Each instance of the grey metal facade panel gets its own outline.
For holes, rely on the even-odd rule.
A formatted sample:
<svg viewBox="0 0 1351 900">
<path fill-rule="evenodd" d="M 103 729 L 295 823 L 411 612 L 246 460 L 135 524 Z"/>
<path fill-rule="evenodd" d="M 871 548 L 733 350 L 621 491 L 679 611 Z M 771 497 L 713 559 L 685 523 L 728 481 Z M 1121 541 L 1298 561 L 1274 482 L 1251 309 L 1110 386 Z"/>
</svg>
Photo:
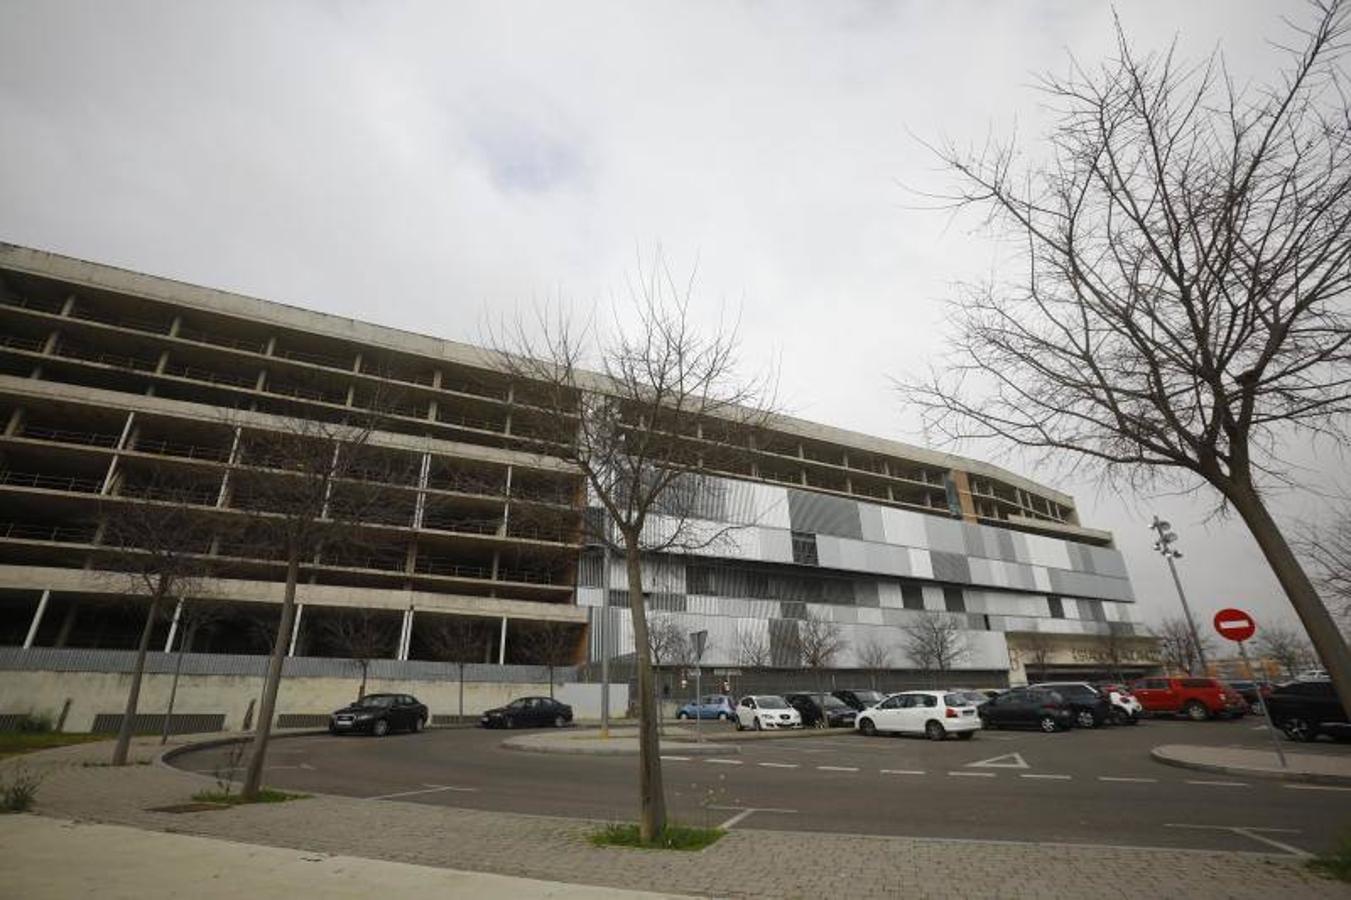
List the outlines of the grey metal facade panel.
<svg viewBox="0 0 1351 900">
<path fill-rule="evenodd" d="M 792 563 L 793 559 L 792 548 L 791 532 L 782 529 L 766 528 L 757 528 L 763 561 L 771 562 Z"/>
<path fill-rule="evenodd" d="M 1085 548 L 1092 556 L 1094 563 L 1094 570 L 1097 574 L 1122 579 L 1129 578 L 1122 553 L 1114 548 L 1096 547 Z"/>
<path fill-rule="evenodd" d="M 856 605 L 863 607 L 880 607 L 878 583 L 873 580 L 858 579 L 854 582 L 855 598 Z"/>
<path fill-rule="evenodd" d="M 995 539 L 998 547 L 999 559 L 1010 562 L 1017 561 L 1017 556 L 1012 534 L 1006 529 L 995 529 Z"/>
<path fill-rule="evenodd" d="M 934 580 L 942 582 L 953 582 L 965 584 L 971 582 L 971 572 L 967 557 L 961 554 L 932 551 L 931 556 Z"/>
<path fill-rule="evenodd" d="M 928 540 L 928 545 L 931 550 L 953 554 L 966 554 L 966 546 L 964 528 L 961 522 L 933 517 L 928 517 L 925 521 L 925 529 Z"/>
<path fill-rule="evenodd" d="M 805 619 L 807 615 L 807 603 L 799 601 L 783 601 L 780 604 L 779 616 L 784 619 Z"/>
<path fill-rule="evenodd" d="M 859 505 L 856 501 L 803 491 L 789 490 L 788 495 L 790 520 L 794 531 L 806 532 L 858 539 L 863 537 Z"/>
<path fill-rule="evenodd" d="M 768 629 L 771 664 L 777 667 L 790 667 L 799 665 L 801 661 L 798 652 L 799 644 L 798 621 L 774 619 L 769 621 Z"/>
<path fill-rule="evenodd" d="M 885 543 L 887 539 L 882 514 L 882 507 L 871 504 L 860 504 L 859 513 L 862 539 L 879 543 Z"/>
</svg>

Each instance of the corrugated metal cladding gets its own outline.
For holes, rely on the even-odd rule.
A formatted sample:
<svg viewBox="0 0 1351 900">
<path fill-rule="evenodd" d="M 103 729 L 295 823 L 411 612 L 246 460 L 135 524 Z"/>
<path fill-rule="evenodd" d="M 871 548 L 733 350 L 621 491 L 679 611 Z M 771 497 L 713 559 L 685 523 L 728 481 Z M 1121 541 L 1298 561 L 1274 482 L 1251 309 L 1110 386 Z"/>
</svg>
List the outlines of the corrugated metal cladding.
<svg viewBox="0 0 1351 900">
<path fill-rule="evenodd" d="M 790 490 L 788 494 L 790 519 L 793 531 L 818 533 L 863 540 L 863 533 L 858 504 L 854 501 L 808 492 Z"/>
<path fill-rule="evenodd" d="M 781 620 L 775 619 L 769 621 L 770 657 L 771 665 L 777 667 L 793 667 L 800 664 L 799 649 L 799 635 L 797 622 L 793 620 Z"/>
</svg>

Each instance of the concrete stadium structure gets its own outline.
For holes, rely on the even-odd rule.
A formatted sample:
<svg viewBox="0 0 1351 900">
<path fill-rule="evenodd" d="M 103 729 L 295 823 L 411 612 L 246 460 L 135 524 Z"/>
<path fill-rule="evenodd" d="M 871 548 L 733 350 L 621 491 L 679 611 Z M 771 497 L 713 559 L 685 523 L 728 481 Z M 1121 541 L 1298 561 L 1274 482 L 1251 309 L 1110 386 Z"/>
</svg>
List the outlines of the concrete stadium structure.
<svg viewBox="0 0 1351 900">
<path fill-rule="evenodd" d="M 425 630 L 439 616 L 472 616 L 490 630 L 476 663 L 504 666 L 540 662 L 529 638 L 544 622 L 566 623 L 576 630 L 576 664 L 633 652 L 622 567 L 613 561 L 608 602 L 603 558 L 581 539 L 586 490 L 569 463 L 534 451 L 544 412 L 531 402 L 532 385 L 512 383 L 480 348 L 0 243 L 0 644 L 21 650 L 49 648 L 125 650 L 133 646 L 142 616 L 108 569 L 99 521 L 109 506 L 143 495 L 152 472 L 172 468 L 199 485 L 202 509 L 218 516 L 247 513 L 249 500 L 232 489 L 231 473 L 268 463 L 246 457 L 247 437 L 307 418 L 335 420 L 382 397 L 396 399 L 370 443 L 401 464 L 395 499 L 364 525 L 362 541 L 306 565 L 290 652 L 300 658 L 341 656 L 320 625 L 352 608 L 381 610 L 393 626 L 388 661 L 435 661 Z M 764 644 L 770 669 L 792 670 L 794 634 L 808 614 L 839 623 L 846 646 L 833 663 L 840 671 L 859 667 L 857 648 L 878 641 L 891 648 L 891 669 L 914 670 L 904 651 L 904 625 L 932 612 L 959 616 L 969 650 L 957 665 L 971 682 L 1024 678 L 1027 635 L 1047 635 L 1080 652 L 1056 666 L 1056 674 L 1102 668 L 1096 648 L 1136 639 L 1131 582 L 1110 534 L 1081 525 L 1071 497 L 990 464 L 786 417 L 775 417 L 746 468 L 719 479 L 710 519 L 737 524 L 730 544 L 696 554 L 653 557 L 645 565 L 650 610 L 688 630 L 710 633 L 704 664 L 722 672 L 745 670 L 747 642 Z M 263 655 L 283 587 L 278 561 L 247 547 L 214 542 L 212 581 L 202 591 L 231 610 L 195 635 L 192 655 Z M 176 624 L 167 620 L 155 635 L 155 649 L 174 650 Z M 1144 663 L 1118 653 L 1115 663 L 1134 671 Z"/>
</svg>

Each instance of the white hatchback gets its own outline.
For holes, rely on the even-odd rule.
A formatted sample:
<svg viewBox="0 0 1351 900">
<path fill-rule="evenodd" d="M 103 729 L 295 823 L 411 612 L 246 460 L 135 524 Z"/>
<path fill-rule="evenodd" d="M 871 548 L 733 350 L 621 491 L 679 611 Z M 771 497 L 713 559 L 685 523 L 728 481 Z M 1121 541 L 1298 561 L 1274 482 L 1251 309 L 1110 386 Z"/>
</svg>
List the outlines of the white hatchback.
<svg viewBox="0 0 1351 900">
<path fill-rule="evenodd" d="M 951 733 L 964 740 L 970 739 L 982 727 L 975 703 L 963 692 L 931 691 L 910 691 L 892 695 L 877 705 L 857 713 L 855 728 L 866 735 L 893 733 L 922 734 L 932 740 L 943 740 Z"/>
<path fill-rule="evenodd" d="M 803 728 L 800 713 L 788 704 L 783 697 L 776 695 L 754 695 L 741 698 L 736 708 L 736 730 L 754 729 L 754 730 Z"/>
</svg>

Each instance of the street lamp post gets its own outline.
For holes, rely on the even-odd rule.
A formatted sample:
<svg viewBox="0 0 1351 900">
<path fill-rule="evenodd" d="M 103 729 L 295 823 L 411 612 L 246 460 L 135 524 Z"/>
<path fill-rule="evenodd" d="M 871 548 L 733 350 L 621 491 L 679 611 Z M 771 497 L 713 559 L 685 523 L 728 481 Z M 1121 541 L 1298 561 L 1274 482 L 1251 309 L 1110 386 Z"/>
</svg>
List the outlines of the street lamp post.
<svg viewBox="0 0 1351 900">
<path fill-rule="evenodd" d="M 1203 671 L 1208 670 L 1208 665 L 1195 622 L 1192 616 L 1175 564 L 1175 559 L 1180 558 L 1183 554 L 1172 545 L 1179 539 L 1168 521 L 1160 520 L 1156 514 L 1150 527 L 1159 535 L 1153 547 L 1167 560 L 1175 587 L 1182 607 L 1194 649 Z M 1189 664 L 1189 674 L 1196 674 L 1191 672 Z"/>
</svg>

